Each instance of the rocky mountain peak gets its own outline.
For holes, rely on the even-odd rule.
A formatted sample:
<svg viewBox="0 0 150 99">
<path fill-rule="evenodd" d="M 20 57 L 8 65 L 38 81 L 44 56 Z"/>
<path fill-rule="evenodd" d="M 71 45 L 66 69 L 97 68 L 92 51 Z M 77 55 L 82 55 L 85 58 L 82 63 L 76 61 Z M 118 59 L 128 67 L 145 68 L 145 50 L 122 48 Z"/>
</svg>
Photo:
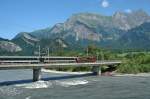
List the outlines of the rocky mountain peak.
<svg viewBox="0 0 150 99">
<path fill-rule="evenodd" d="M 22 32 L 18 34 L 14 39 L 23 38 L 21 39 L 26 39 L 37 42 L 39 41 L 37 38 L 26 32 Z"/>
<path fill-rule="evenodd" d="M 121 12 L 117 12 L 112 16 L 113 20 L 114 26 L 122 30 L 128 30 L 136 27 L 146 22 L 149 22 L 150 21 L 150 17 L 145 11 L 141 10 L 136 10 L 138 11 L 133 11 L 130 13 Z"/>
<path fill-rule="evenodd" d="M 57 24 L 51 29 L 51 33 L 58 34 L 56 33 L 61 33 L 61 31 L 64 31 L 64 24 L 63 23 L 59 23 Z"/>
<path fill-rule="evenodd" d="M 142 16 L 149 17 L 148 12 L 147 14 L 144 10 L 140 9 L 138 10 L 132 11 L 132 14 L 139 16 Z"/>
<path fill-rule="evenodd" d="M 1 38 L 0 39 L 0 51 L 9 52 L 14 53 L 12 52 L 17 52 L 22 51 L 22 48 L 14 43 L 8 40 Z"/>
<path fill-rule="evenodd" d="M 113 16 L 114 17 L 118 18 L 121 17 L 125 16 L 126 13 L 118 11 L 114 13 Z"/>
<path fill-rule="evenodd" d="M 32 35 L 26 32 L 22 32 L 18 34 L 12 41 L 13 41 L 18 44 L 21 42 L 24 42 L 32 46 L 34 46 L 37 42 L 41 41 Z"/>
<path fill-rule="evenodd" d="M 127 13 L 119 11 L 115 13 L 115 14 L 111 16 L 107 16 L 93 13 L 80 13 L 74 14 L 63 23 L 59 23 L 53 26 L 52 28 L 40 30 L 35 32 L 31 32 L 30 34 L 35 36 L 39 39 L 43 38 L 48 39 L 62 38 L 64 39 L 72 37 L 77 41 L 79 41 L 85 39 L 99 42 L 108 38 L 114 39 L 117 39 L 119 36 L 121 32 L 119 31 L 126 31 L 136 27 L 148 21 L 150 17 L 149 16 L 147 13 L 141 10 L 136 10 L 138 11 L 132 11 L 131 13 Z"/>
</svg>

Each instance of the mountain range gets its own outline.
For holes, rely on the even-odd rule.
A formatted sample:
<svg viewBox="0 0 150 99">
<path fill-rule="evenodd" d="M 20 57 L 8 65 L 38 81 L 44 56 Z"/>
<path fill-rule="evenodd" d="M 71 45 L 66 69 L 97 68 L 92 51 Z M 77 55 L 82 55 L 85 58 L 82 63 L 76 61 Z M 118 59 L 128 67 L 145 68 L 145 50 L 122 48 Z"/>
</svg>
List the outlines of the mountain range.
<svg viewBox="0 0 150 99">
<path fill-rule="evenodd" d="M 47 49 L 45 48 L 50 48 L 50 50 L 67 49 L 81 49 L 89 45 L 90 44 L 94 44 L 99 47 L 102 47 L 110 49 L 150 49 L 150 17 L 145 11 L 141 10 L 137 10 L 130 13 L 121 12 L 117 12 L 112 15 L 113 16 L 108 16 L 92 13 L 82 13 L 74 14 L 63 23 L 59 23 L 53 26 L 54 27 L 49 27 L 44 29 L 38 30 L 31 32 L 24 32 L 18 33 L 18 35 L 11 40 L 0 39 L 0 49 L 4 51 L 4 50 L 8 51 L 6 46 L 4 46 L 3 41 L 10 43 L 7 46 L 11 44 L 15 44 L 8 49 L 14 49 L 8 52 L 23 52 L 30 55 L 31 54 L 36 53 L 39 46 L 39 44 L 42 48 Z"/>
</svg>

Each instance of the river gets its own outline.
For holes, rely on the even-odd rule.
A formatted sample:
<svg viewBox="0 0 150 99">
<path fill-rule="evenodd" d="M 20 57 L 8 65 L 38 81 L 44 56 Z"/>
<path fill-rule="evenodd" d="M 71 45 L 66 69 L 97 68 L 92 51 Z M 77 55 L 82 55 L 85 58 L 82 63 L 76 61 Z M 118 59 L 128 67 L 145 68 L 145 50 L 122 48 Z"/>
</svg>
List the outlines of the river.
<svg viewBox="0 0 150 99">
<path fill-rule="evenodd" d="M 31 82 L 32 76 L 32 71 L 30 70 L 3 70 L 5 71 L 0 71 L 0 99 L 150 99 L 150 77 L 132 77 L 128 76 L 116 77 L 94 76 L 88 76 L 82 75 L 82 76 L 74 74 L 62 73 L 54 73 L 56 72 L 51 73 L 47 72 L 43 72 L 42 78 L 45 78 L 45 81 L 42 80 L 37 82 Z"/>
</svg>

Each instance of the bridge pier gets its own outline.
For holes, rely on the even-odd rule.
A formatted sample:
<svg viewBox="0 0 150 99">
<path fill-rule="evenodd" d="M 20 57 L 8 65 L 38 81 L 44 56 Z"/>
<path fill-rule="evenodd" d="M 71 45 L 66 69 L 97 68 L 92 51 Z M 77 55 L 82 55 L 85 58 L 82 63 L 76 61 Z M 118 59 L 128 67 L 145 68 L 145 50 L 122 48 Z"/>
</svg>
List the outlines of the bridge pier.
<svg viewBox="0 0 150 99">
<path fill-rule="evenodd" d="M 112 65 L 108 65 L 109 68 L 108 69 L 109 72 L 115 71 L 116 70 L 116 66 Z"/>
<path fill-rule="evenodd" d="M 95 75 L 101 75 L 101 67 L 99 66 L 93 66 L 92 71 L 94 76 Z"/>
<path fill-rule="evenodd" d="M 41 68 L 34 68 L 33 71 L 33 82 L 39 81 L 41 78 Z"/>
</svg>

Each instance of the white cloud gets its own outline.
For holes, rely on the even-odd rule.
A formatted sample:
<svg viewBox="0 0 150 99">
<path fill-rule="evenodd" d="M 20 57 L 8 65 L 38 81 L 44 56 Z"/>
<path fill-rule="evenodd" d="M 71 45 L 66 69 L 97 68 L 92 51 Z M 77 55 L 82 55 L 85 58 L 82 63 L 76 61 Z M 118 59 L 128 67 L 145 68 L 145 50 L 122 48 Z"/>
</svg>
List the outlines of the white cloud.
<svg viewBox="0 0 150 99">
<path fill-rule="evenodd" d="M 109 7 L 109 2 L 107 0 L 103 0 L 101 3 L 101 5 L 104 9 L 105 8 Z"/>
<path fill-rule="evenodd" d="M 132 13 L 132 10 L 130 9 L 126 9 L 125 12 L 128 13 Z"/>
</svg>

